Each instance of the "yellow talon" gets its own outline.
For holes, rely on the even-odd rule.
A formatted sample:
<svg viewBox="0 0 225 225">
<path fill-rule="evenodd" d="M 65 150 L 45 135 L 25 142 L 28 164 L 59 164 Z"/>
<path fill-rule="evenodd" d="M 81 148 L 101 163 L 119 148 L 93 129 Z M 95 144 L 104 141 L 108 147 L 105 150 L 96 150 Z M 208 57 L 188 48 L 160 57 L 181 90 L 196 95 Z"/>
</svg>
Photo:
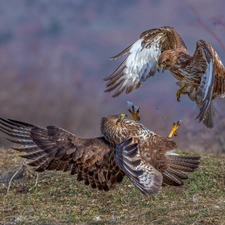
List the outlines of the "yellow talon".
<svg viewBox="0 0 225 225">
<path fill-rule="evenodd" d="M 177 131 L 181 124 L 181 121 L 176 121 L 178 122 L 173 123 L 170 133 L 168 136 L 168 138 L 172 138 L 173 134 L 175 136 L 177 136 Z"/>
<path fill-rule="evenodd" d="M 181 94 L 185 94 L 187 93 L 182 90 L 187 86 L 185 85 L 179 89 L 176 94 L 177 100 L 179 102 L 180 102 Z"/>
<path fill-rule="evenodd" d="M 139 121 L 140 119 L 139 114 L 138 116 L 140 108 L 140 107 L 135 106 L 132 102 L 127 101 L 128 106 L 128 110 L 131 114 L 133 118 L 135 121 Z"/>
<path fill-rule="evenodd" d="M 140 116 L 139 118 L 137 110 L 136 112 L 132 109 L 131 111 L 129 108 L 129 112 L 130 112 L 132 116 L 135 121 L 139 121 L 140 120 Z"/>
</svg>

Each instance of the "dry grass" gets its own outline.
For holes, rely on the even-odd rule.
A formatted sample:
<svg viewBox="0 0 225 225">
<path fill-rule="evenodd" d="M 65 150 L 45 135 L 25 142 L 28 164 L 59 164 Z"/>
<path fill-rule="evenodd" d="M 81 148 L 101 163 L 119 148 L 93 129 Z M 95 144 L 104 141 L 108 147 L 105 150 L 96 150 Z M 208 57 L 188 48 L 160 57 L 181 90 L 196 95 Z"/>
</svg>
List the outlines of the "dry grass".
<svg viewBox="0 0 225 225">
<path fill-rule="evenodd" d="M 136 189 L 131 185 L 130 181 L 126 179 L 117 189 L 107 193 L 95 191 L 76 181 L 76 177 L 63 172 L 48 172 L 40 175 L 38 186 L 30 192 L 28 190 L 35 184 L 35 178 L 31 176 L 25 176 L 21 179 L 15 180 L 12 184 L 11 190 L 8 195 L 6 194 L 7 184 L 0 183 L 0 224 L 97 224 L 183 224 L 225 224 L 225 188 L 224 184 L 225 162 L 225 155 L 202 155 L 201 168 L 190 176 L 190 178 L 183 187 L 176 188 L 168 187 L 164 188 L 157 197 L 148 197 L 144 196 Z M 0 178 L 10 171 L 14 171 L 19 168 L 22 161 L 12 150 L 0 150 L 0 163 L 1 171 Z"/>
</svg>

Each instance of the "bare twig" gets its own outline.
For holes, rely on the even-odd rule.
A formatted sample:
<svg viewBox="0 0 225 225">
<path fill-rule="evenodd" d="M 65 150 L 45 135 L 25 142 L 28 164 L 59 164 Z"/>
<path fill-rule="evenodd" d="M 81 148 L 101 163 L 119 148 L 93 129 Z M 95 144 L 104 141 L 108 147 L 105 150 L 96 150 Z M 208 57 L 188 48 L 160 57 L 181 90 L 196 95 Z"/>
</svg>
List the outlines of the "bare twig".
<svg viewBox="0 0 225 225">
<path fill-rule="evenodd" d="M 36 178 L 34 186 L 29 189 L 29 191 L 30 191 L 36 187 L 37 186 L 39 177 L 39 173 L 36 172 Z"/>
<path fill-rule="evenodd" d="M 213 23 L 216 25 L 220 25 L 225 31 L 225 22 L 222 22 L 220 18 L 211 18 L 213 19 Z"/>
<path fill-rule="evenodd" d="M 21 173 L 24 177 L 26 175 L 24 174 L 26 170 L 27 167 L 26 160 L 24 160 L 19 168 L 12 176 L 9 181 L 9 183 L 7 189 L 7 194 L 9 194 L 10 188 L 13 181 L 14 180 L 18 178 L 19 176 L 20 178 Z M 36 178 L 34 186 L 29 189 L 29 191 L 30 191 L 37 186 L 39 177 L 39 173 L 35 172 L 36 176 Z M 28 172 L 33 174 L 34 171 L 31 171 L 31 170 L 29 167 L 27 171 L 28 171 Z"/>
<path fill-rule="evenodd" d="M 24 160 L 18 170 L 14 173 L 9 182 L 7 190 L 7 194 L 9 194 L 9 189 L 10 191 L 11 184 L 13 180 L 16 176 L 22 169 L 24 166 L 24 164 L 25 160 Z"/>
<path fill-rule="evenodd" d="M 211 30 L 203 21 L 200 16 L 197 10 L 191 5 L 189 5 L 189 7 L 191 10 L 195 15 L 196 16 L 199 23 L 212 37 L 216 40 L 224 51 L 225 51 L 225 44 L 223 42 L 216 33 Z"/>
</svg>

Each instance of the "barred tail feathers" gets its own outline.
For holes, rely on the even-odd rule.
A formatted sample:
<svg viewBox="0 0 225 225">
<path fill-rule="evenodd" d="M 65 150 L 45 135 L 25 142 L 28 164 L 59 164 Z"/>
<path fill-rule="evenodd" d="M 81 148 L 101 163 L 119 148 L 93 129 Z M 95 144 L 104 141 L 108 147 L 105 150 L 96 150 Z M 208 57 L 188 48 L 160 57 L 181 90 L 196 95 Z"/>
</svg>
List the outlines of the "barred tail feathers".
<svg viewBox="0 0 225 225">
<path fill-rule="evenodd" d="M 173 153 L 172 154 L 168 153 L 169 165 L 170 165 L 168 169 L 167 167 L 167 170 L 163 172 L 163 183 L 164 185 L 179 186 L 183 185 L 183 180 L 188 179 L 188 174 L 187 176 L 185 172 L 193 172 L 198 168 L 199 168 L 200 161 L 200 157 L 198 156 L 183 156 L 177 155 Z"/>
</svg>

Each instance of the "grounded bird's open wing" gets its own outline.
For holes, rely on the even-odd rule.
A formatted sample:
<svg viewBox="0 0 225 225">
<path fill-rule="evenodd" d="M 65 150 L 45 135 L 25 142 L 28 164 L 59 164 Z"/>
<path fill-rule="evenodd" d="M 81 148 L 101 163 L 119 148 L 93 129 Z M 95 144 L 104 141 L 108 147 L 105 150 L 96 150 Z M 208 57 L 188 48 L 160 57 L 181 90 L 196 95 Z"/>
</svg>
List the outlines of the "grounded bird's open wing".
<svg viewBox="0 0 225 225">
<path fill-rule="evenodd" d="M 138 149 L 138 144 L 131 144 L 132 142 L 132 138 L 131 138 L 119 144 L 117 144 L 115 156 L 116 161 L 120 168 L 129 178 L 133 183 L 143 194 L 156 195 L 159 191 L 162 185 L 162 174 L 149 164 L 147 165 L 141 160 Z"/>
<path fill-rule="evenodd" d="M 122 182 L 124 175 L 123 171 L 116 165 L 114 154 L 114 147 L 107 142 L 104 137 L 86 139 L 82 139 L 63 129 L 53 126 L 48 126 L 45 128 L 30 124 L 8 119 L 9 120 L 1 119 L 0 117 L 0 131 L 6 134 L 10 137 L 9 141 L 21 145 L 18 147 L 14 147 L 15 150 L 27 153 L 21 157 L 32 160 L 28 165 L 35 166 L 37 172 L 42 172 L 46 170 L 58 170 L 69 171 L 73 174 L 77 174 L 77 180 L 82 181 L 83 179 L 85 185 L 89 185 L 93 188 L 96 188 L 107 191 L 116 187 L 116 184 Z"/>
<path fill-rule="evenodd" d="M 78 163 L 88 163 L 90 165 L 94 163 L 98 160 L 103 157 L 103 155 L 110 151 L 111 149 L 108 143 L 103 137 L 90 139 L 82 139 L 77 137 L 71 133 L 63 129 L 53 126 L 48 126 L 45 128 L 38 126 L 26 123 L 8 119 L 9 120 L 0 119 L 0 130 L 6 134 L 10 137 L 9 141 L 13 142 L 20 145 L 19 147 L 14 147 L 15 150 L 27 153 L 21 157 L 33 160 L 28 164 L 31 166 L 37 166 L 36 171 L 41 172 L 48 169 L 65 170 L 63 171 L 71 170 L 74 165 Z M 96 154 L 97 150 L 100 153 Z"/>
<path fill-rule="evenodd" d="M 124 91 L 128 94 L 133 90 L 139 88 L 146 79 L 155 74 L 157 68 L 158 62 L 159 57 L 163 51 L 170 49 L 174 49 L 180 47 L 187 49 L 182 39 L 173 27 L 164 26 L 166 27 L 157 28 L 145 31 L 140 35 L 139 39 L 119 54 L 114 57 L 110 58 L 110 59 L 114 60 L 127 54 L 128 54 L 127 58 L 123 61 L 119 67 L 109 76 L 103 80 L 108 81 L 105 92 L 109 92 L 118 87 L 117 91 L 113 94 L 113 98 L 119 95 Z"/>
</svg>

